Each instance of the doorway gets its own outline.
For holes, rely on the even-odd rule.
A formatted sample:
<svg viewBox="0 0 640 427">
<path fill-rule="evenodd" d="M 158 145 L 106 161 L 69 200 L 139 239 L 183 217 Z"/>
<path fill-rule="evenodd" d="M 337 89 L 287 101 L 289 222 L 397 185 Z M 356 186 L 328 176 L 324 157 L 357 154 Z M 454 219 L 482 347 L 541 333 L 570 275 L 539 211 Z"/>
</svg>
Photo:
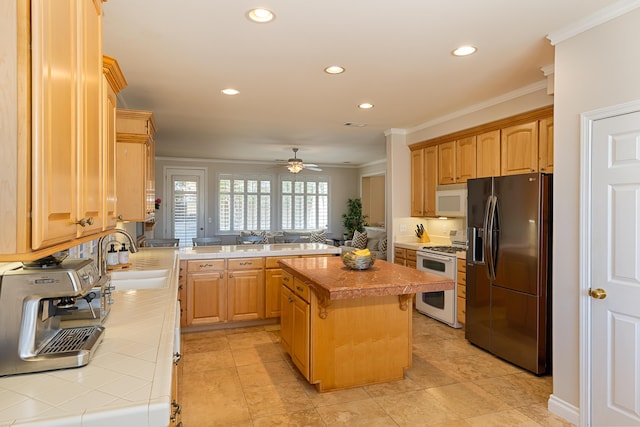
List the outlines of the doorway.
<svg viewBox="0 0 640 427">
<path fill-rule="evenodd" d="M 169 201 L 169 217 L 165 219 L 165 236 L 180 239 L 180 246 L 192 246 L 192 238 L 205 236 L 205 219 L 206 171 L 202 169 L 180 169 L 168 168 L 166 172 L 166 181 L 165 194 Z"/>
<path fill-rule="evenodd" d="M 640 307 L 640 159 L 640 102 L 636 102 L 583 115 L 582 185 L 581 258 L 581 296 L 582 351 L 581 424 L 603 426 L 640 426 Z"/>
<path fill-rule="evenodd" d="M 379 175 L 363 176 L 361 180 L 361 192 L 362 210 L 367 219 L 367 222 L 370 226 L 375 227 L 385 228 L 386 215 L 385 214 L 385 174 Z"/>
</svg>

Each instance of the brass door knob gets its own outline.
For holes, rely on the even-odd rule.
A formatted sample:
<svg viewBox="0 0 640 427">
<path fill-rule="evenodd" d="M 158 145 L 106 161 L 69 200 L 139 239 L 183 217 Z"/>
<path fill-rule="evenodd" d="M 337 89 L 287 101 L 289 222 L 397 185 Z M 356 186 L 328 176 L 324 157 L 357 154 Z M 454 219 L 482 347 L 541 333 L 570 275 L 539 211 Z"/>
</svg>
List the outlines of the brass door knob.
<svg viewBox="0 0 640 427">
<path fill-rule="evenodd" d="M 589 289 L 589 292 L 588 292 L 591 297 L 595 299 L 605 299 L 607 295 L 605 290 L 601 288 L 596 288 L 598 289 Z"/>
</svg>

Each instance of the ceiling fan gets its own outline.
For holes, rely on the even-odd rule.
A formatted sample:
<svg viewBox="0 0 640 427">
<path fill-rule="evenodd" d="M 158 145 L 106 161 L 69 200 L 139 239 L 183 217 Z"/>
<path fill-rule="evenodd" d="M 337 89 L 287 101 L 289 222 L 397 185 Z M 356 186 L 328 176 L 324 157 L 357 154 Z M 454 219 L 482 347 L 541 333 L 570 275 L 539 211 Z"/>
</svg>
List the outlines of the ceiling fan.
<svg viewBox="0 0 640 427">
<path fill-rule="evenodd" d="M 295 174 L 300 172 L 304 169 L 307 169 L 315 171 L 321 171 L 323 170 L 317 166 L 319 165 L 308 163 L 303 163 L 303 160 L 298 158 L 297 157 L 298 148 L 292 148 L 294 153 L 294 157 L 288 159 L 287 163 L 283 164 L 290 172 Z"/>
</svg>

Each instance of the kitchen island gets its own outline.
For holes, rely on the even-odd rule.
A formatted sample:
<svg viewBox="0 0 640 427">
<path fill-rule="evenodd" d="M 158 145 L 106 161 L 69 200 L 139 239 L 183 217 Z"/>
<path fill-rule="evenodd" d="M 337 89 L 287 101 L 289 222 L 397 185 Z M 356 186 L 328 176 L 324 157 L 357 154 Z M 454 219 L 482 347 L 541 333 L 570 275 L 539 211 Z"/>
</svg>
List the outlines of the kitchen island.
<svg viewBox="0 0 640 427">
<path fill-rule="evenodd" d="M 368 270 L 351 270 L 344 266 L 340 258 L 305 258 L 279 260 L 284 271 L 282 292 L 281 339 L 283 348 L 291 355 L 292 361 L 309 382 L 320 391 L 339 389 L 403 379 L 405 369 L 411 367 L 412 341 L 412 298 L 415 293 L 454 289 L 455 282 L 439 276 L 379 260 Z"/>
</svg>

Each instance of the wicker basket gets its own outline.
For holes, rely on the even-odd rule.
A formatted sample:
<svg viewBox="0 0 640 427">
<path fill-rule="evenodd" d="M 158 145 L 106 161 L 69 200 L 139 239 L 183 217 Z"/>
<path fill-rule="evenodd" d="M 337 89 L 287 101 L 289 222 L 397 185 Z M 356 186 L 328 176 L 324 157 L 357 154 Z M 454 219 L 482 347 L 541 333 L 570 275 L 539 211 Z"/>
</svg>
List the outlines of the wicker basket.
<svg viewBox="0 0 640 427">
<path fill-rule="evenodd" d="M 342 257 L 343 264 L 349 268 L 356 270 L 365 270 L 369 268 L 374 265 L 375 260 L 375 256 L 373 254 L 369 256 L 359 256 L 352 253 L 345 253 Z"/>
</svg>

